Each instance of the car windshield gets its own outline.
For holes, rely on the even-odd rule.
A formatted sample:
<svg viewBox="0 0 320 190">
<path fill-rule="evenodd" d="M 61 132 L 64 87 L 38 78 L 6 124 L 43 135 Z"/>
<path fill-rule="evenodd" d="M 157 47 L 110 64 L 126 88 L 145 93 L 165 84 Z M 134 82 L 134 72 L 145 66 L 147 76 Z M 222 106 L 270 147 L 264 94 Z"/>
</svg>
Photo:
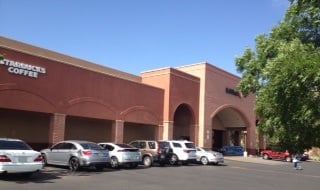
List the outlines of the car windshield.
<svg viewBox="0 0 320 190">
<path fill-rule="evenodd" d="M 193 143 L 185 143 L 185 146 L 188 148 L 195 148 L 195 147 Z"/>
<path fill-rule="evenodd" d="M 12 141 L 0 140 L 0 149 L 3 150 L 32 150 L 32 148 L 23 142 L 21 141 Z"/>
<path fill-rule="evenodd" d="M 80 143 L 80 144 L 83 148 L 84 149 L 98 150 L 102 150 L 104 149 L 100 146 L 96 144 L 92 143 Z"/>
</svg>

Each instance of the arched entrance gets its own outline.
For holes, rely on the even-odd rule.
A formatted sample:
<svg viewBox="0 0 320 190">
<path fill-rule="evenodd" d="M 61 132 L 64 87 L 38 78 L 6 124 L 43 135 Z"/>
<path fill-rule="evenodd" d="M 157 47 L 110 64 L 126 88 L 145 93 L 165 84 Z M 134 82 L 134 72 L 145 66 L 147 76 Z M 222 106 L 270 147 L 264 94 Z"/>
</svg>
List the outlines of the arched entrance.
<svg viewBox="0 0 320 190">
<path fill-rule="evenodd" d="M 246 145 L 244 136 L 244 132 L 247 130 L 248 124 L 247 120 L 240 110 L 230 106 L 226 106 L 219 109 L 215 112 L 211 118 L 212 118 L 212 148 L 214 149 L 218 149 L 222 147 L 223 146 L 229 145 L 240 146 L 244 146 Z"/>
<path fill-rule="evenodd" d="M 194 142 L 195 136 L 194 121 L 195 121 L 194 117 L 194 113 L 189 105 L 185 104 L 180 104 L 182 105 L 179 105 L 175 112 L 174 117 L 173 135 L 173 139 L 178 139 L 193 140 Z"/>
</svg>

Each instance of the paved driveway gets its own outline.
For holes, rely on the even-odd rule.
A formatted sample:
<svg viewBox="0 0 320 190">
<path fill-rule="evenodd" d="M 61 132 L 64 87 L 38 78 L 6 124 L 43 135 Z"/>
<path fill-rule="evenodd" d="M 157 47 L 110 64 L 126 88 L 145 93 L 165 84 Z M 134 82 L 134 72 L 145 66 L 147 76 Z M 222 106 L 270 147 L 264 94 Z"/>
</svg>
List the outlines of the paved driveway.
<svg viewBox="0 0 320 190">
<path fill-rule="evenodd" d="M 18 176 L 4 177 L 0 177 L 0 190 L 17 190 L 21 189 L 28 190 L 63 190 L 67 189 L 74 190 L 144 190 L 230 190 L 234 189 L 239 190 L 268 190 L 272 189 L 291 190 L 309 190 L 319 189 L 320 181 L 320 163 L 312 162 L 307 162 L 303 163 L 304 170 L 300 171 L 294 170 L 291 163 L 282 162 L 281 164 L 274 165 L 270 165 L 258 163 L 242 162 L 227 159 L 224 165 L 214 166 L 207 166 L 195 165 L 175 167 L 161 167 L 157 166 L 149 168 L 145 168 L 142 166 L 136 169 L 125 169 L 117 170 L 107 169 L 102 172 L 97 172 L 94 170 L 84 170 L 77 172 L 69 172 L 66 168 L 46 167 L 41 173 L 35 174 L 31 179 L 22 179 Z"/>
<path fill-rule="evenodd" d="M 265 160 L 260 157 L 251 157 L 235 156 L 225 156 L 224 158 L 227 160 L 237 161 L 244 162 L 255 163 L 259 164 L 272 165 L 284 165 L 288 164 L 288 162 L 281 160 Z"/>
</svg>

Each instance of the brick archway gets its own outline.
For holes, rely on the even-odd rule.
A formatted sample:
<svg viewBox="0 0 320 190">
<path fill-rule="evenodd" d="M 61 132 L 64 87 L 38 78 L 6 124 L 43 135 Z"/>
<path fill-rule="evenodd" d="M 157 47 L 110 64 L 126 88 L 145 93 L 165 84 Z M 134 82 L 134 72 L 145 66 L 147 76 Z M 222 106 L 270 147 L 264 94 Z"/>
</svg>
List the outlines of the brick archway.
<svg viewBox="0 0 320 190">
<path fill-rule="evenodd" d="M 223 146 L 228 145 L 245 146 L 248 144 L 244 140 L 243 131 L 247 131 L 251 127 L 247 117 L 241 110 L 234 106 L 230 105 L 223 105 L 218 108 L 211 114 L 212 138 L 212 148 L 217 149 L 221 148 Z"/>
<path fill-rule="evenodd" d="M 195 116 L 193 111 L 191 107 L 187 104 L 180 104 L 177 108 L 174 114 L 173 134 L 173 139 L 185 139 L 194 141 L 195 139 Z"/>
</svg>

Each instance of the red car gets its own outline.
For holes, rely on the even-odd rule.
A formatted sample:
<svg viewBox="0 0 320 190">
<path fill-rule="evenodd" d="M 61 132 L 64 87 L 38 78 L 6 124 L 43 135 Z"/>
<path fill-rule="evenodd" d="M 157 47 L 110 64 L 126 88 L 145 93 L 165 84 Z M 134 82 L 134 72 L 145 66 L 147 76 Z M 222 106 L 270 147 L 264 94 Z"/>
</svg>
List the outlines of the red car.
<svg viewBox="0 0 320 190">
<path fill-rule="evenodd" d="M 291 162 L 291 157 L 289 152 L 288 151 L 284 152 L 277 152 L 270 150 L 265 150 L 261 152 L 261 155 L 263 159 L 277 159 L 284 160 L 288 162 Z"/>
</svg>

